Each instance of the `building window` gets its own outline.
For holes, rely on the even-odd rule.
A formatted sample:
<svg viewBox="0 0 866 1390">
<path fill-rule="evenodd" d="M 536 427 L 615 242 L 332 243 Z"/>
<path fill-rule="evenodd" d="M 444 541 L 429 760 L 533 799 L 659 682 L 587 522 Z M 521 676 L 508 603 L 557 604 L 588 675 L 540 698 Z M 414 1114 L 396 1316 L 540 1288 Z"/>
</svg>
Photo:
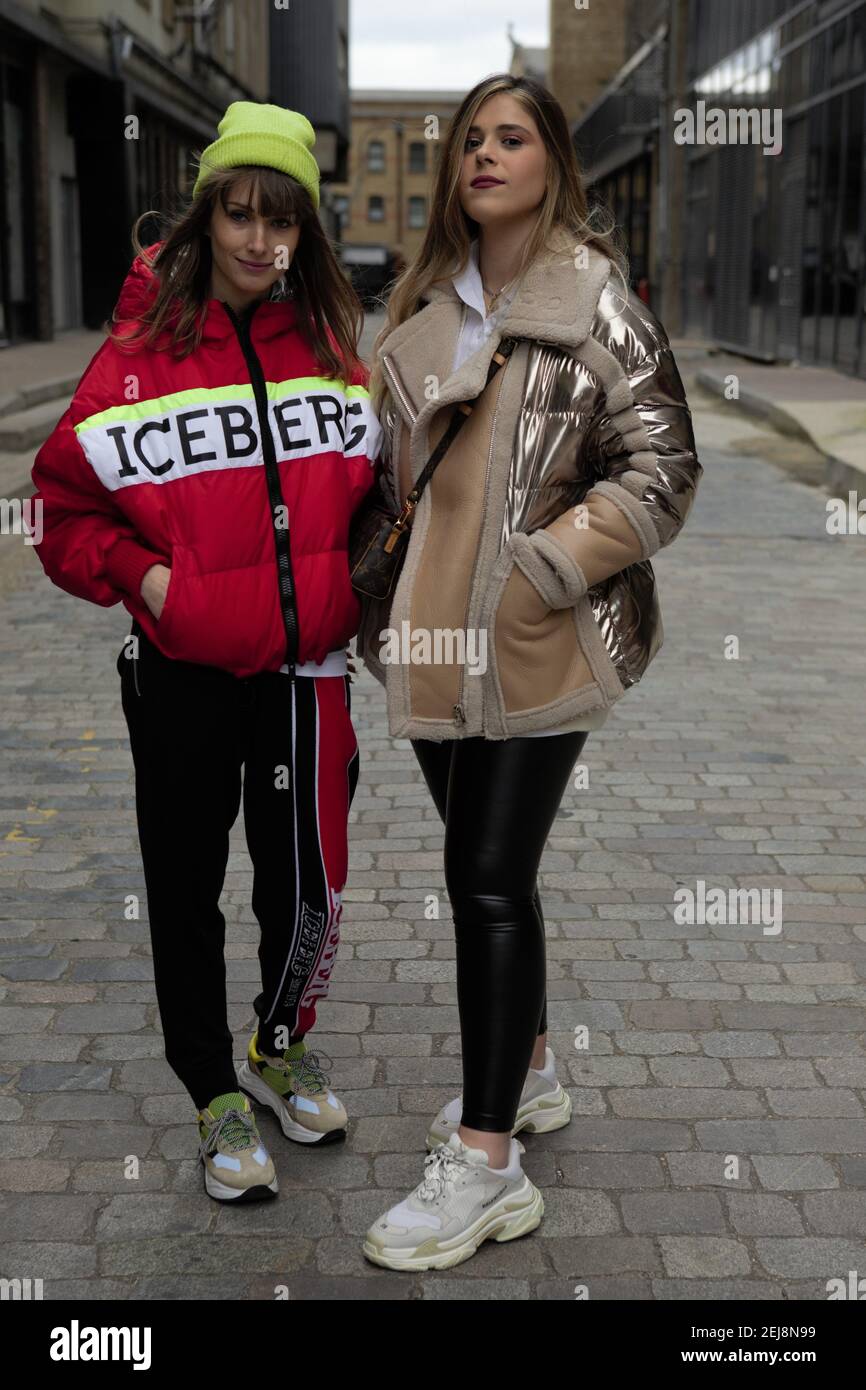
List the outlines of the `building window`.
<svg viewBox="0 0 866 1390">
<path fill-rule="evenodd" d="M 409 146 L 409 173 L 426 173 L 426 146 L 424 141 L 416 142 L 412 141 Z"/>
<path fill-rule="evenodd" d="M 385 150 L 384 143 L 379 140 L 372 140 L 368 143 L 367 150 L 367 168 L 369 172 L 383 172 L 385 169 Z"/>
<path fill-rule="evenodd" d="M 408 219 L 408 226 L 411 228 L 423 228 L 426 224 L 426 198 L 422 196 L 414 196 L 409 198 Z"/>
<path fill-rule="evenodd" d="M 368 199 L 368 221 L 379 222 L 384 221 L 385 216 L 384 199 L 381 195 L 371 195 Z"/>
</svg>

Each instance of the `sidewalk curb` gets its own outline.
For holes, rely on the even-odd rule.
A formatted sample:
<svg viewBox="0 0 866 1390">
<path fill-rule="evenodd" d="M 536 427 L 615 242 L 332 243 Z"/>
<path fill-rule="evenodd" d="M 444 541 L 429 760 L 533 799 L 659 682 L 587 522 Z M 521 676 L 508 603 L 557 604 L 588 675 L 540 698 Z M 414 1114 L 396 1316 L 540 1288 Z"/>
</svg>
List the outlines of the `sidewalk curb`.
<svg viewBox="0 0 866 1390">
<path fill-rule="evenodd" d="M 866 471 L 860 469 L 846 461 L 825 453 L 826 462 L 825 477 L 825 486 L 835 495 L 846 494 L 849 490 L 859 494 L 866 495 Z"/>
<path fill-rule="evenodd" d="M 35 383 L 4 394 L 0 399 L 0 422 L 4 416 L 25 411 L 50 401 L 59 401 L 64 403 L 61 408 L 61 413 L 68 403 L 82 376 L 81 371 L 63 376 L 41 380 Z"/>
<path fill-rule="evenodd" d="M 749 416 L 763 420 L 775 428 L 780 433 L 804 440 L 819 452 L 825 459 L 824 485 L 834 494 L 850 490 L 857 491 L 866 489 L 866 471 L 831 453 L 816 436 L 806 429 L 796 417 L 784 408 L 760 393 L 741 387 L 735 402 Z M 708 369 L 699 369 L 695 374 L 696 382 L 716 395 L 724 398 L 724 386 L 718 375 Z"/>
</svg>

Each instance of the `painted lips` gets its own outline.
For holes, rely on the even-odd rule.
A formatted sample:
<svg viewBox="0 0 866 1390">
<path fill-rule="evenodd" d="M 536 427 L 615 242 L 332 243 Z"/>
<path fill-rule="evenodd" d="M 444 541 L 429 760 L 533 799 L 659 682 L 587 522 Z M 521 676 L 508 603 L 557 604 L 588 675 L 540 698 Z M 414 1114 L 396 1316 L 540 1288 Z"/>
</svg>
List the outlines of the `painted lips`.
<svg viewBox="0 0 866 1390">
<path fill-rule="evenodd" d="M 482 177 L 472 181 L 471 187 L 475 188 L 500 186 L 503 181 L 488 177 Z"/>
<path fill-rule="evenodd" d="M 238 258 L 239 262 L 244 268 L 249 270 L 252 272 L 260 273 L 273 268 L 269 263 L 259 264 L 246 261 Z"/>
</svg>

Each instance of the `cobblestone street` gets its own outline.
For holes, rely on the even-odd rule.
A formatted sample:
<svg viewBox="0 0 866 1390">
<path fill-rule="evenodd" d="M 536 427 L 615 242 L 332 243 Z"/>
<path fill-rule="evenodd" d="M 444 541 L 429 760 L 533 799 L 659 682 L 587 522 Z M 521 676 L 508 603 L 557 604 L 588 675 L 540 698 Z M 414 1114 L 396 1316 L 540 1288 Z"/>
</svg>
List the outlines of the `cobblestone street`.
<svg viewBox="0 0 866 1390">
<path fill-rule="evenodd" d="M 656 559 L 666 642 L 643 682 L 626 693 L 604 729 L 586 740 L 589 787 L 567 791 L 544 857 L 540 884 L 547 928 L 550 1041 L 575 1108 L 571 1125 L 548 1135 L 524 1135 L 524 1166 L 546 1201 L 542 1225 L 525 1239 L 493 1244 L 451 1272 L 404 1276 L 373 1267 L 360 1252 L 365 1228 L 421 1179 L 427 1121 L 462 1086 L 452 929 L 442 871 L 442 828 L 408 743 L 388 738 L 382 690 L 360 664 L 352 699 L 363 765 L 351 823 L 351 858 L 339 958 L 311 1045 L 334 1061 L 330 1080 L 351 1116 L 347 1142 L 309 1153 L 283 1139 L 272 1114 L 259 1110 L 261 1131 L 278 1167 L 279 1200 L 235 1210 L 211 1202 L 203 1191 L 193 1107 L 162 1056 L 136 827 L 132 765 L 115 661 L 130 620 L 122 605 L 105 611 L 53 588 L 21 536 L 0 537 L 2 741 L 0 907 L 0 1276 L 45 1279 L 45 1298 L 272 1299 L 279 1284 L 295 1299 L 574 1299 L 579 1285 L 595 1300 L 827 1299 L 827 1280 L 866 1274 L 866 648 L 863 641 L 866 541 L 826 533 L 826 493 L 770 460 L 799 448 L 689 387 L 704 476 L 683 535 Z M 252 875 L 240 818 L 234 827 L 225 895 L 230 1016 L 239 1064 L 254 1020 L 258 930 L 250 905 Z M 709 887 L 782 889 L 783 924 L 776 936 L 754 923 L 677 922 L 674 892 Z M 142 921 L 124 920 L 127 894 L 141 895 Z M 425 895 L 440 895 L 440 920 L 425 919 Z M 138 1179 L 125 1176 L 131 1154 L 141 1160 Z M 588 1048 L 574 1047 L 579 1026 L 588 1028 Z M 731 636 L 739 640 L 739 658 L 725 658 Z"/>
</svg>

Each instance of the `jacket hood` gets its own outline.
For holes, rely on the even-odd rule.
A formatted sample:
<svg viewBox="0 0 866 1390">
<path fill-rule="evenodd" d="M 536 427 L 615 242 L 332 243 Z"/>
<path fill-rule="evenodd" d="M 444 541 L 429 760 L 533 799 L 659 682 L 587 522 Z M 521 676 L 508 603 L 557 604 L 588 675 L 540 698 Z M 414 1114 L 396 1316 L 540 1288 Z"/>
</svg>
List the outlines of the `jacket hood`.
<svg viewBox="0 0 866 1390">
<path fill-rule="evenodd" d="M 148 307 L 156 291 L 158 283 L 157 277 L 146 264 L 143 255 L 137 255 L 124 280 L 117 302 L 115 312 L 118 320 L 136 320 Z M 144 249 L 150 258 L 154 257 L 162 243 L 157 242 Z"/>
</svg>

